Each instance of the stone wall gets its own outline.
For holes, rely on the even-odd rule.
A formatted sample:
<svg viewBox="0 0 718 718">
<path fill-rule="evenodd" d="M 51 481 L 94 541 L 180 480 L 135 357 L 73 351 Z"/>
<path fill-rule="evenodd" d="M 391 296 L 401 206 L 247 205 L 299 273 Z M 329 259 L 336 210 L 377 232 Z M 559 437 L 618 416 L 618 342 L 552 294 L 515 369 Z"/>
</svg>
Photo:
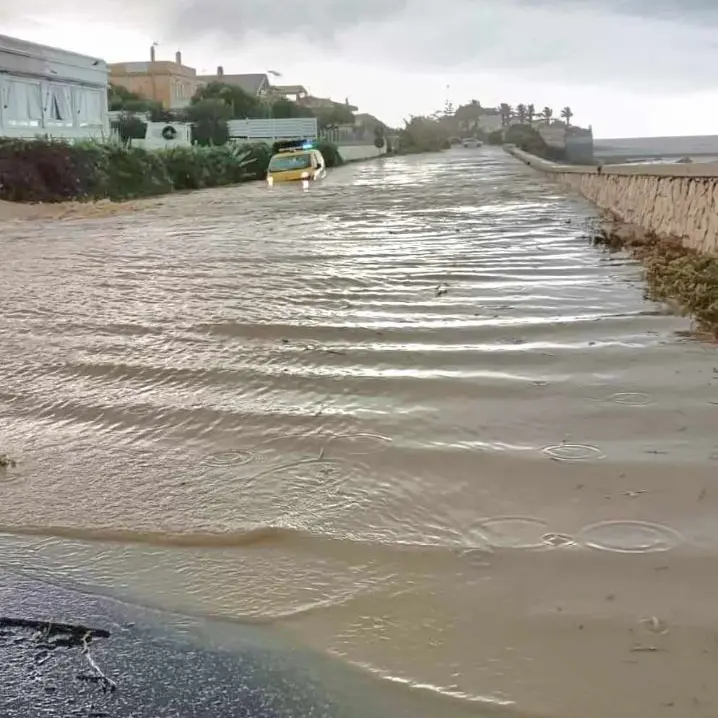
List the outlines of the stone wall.
<svg viewBox="0 0 718 718">
<path fill-rule="evenodd" d="M 507 147 L 507 151 L 519 160 L 538 170 L 546 173 L 577 190 L 600 208 L 609 211 L 623 221 L 637 225 L 660 236 L 679 238 L 685 246 L 705 253 L 718 254 L 718 163 L 619 165 L 597 167 L 562 165 L 544 160 L 512 147 Z"/>
</svg>

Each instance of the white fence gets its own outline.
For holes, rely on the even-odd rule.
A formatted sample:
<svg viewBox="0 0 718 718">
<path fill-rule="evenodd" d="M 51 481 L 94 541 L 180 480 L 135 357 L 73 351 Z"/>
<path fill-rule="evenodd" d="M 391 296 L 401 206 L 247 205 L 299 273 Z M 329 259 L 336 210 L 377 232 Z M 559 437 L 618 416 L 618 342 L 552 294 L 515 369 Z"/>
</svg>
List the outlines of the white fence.
<svg viewBox="0 0 718 718">
<path fill-rule="evenodd" d="M 230 139 L 245 139 L 251 141 L 268 141 L 296 139 L 306 139 L 313 140 L 318 138 L 318 127 L 316 118 L 296 118 L 280 119 L 271 119 L 229 120 L 228 125 Z"/>
</svg>

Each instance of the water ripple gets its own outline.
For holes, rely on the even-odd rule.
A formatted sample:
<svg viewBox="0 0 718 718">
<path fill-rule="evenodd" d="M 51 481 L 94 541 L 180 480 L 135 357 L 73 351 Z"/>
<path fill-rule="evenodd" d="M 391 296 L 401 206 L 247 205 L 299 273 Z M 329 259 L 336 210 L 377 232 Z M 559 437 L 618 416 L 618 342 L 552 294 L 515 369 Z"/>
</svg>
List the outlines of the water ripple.
<svg viewBox="0 0 718 718">
<path fill-rule="evenodd" d="M 605 256 L 588 241 L 597 214 L 589 205 L 493 148 L 384 160 L 338 169 L 308 191 L 267 192 L 261 183 L 173 196 L 100 217 L 10 223 L 0 241 L 12 246 L 0 266 L 0 451 L 23 457 L 17 469 L 0 478 L 0 527 L 13 534 L 8 560 L 187 611 L 289 625 L 299 640 L 388 679 L 430 688 L 447 700 L 430 715 L 462 715 L 456 705 L 506 695 L 501 710 L 600 718 L 621 705 L 626 715 L 652 716 L 655 675 L 638 663 L 625 672 L 615 652 L 628 633 L 622 621 L 656 603 L 708 631 L 712 615 L 699 598 L 715 594 L 709 567 L 660 584 L 660 570 L 635 581 L 643 556 L 628 562 L 610 554 L 664 551 L 666 561 L 698 550 L 690 538 L 700 525 L 702 546 L 718 546 L 715 495 L 715 406 L 718 396 L 715 348 L 684 339 L 689 321 L 644 298 L 640 267 L 627 257 Z M 692 651 L 666 654 L 666 675 L 677 674 L 713 685 L 697 643 Z M 618 613 L 606 612 L 605 586 L 626 600 Z"/>
</svg>

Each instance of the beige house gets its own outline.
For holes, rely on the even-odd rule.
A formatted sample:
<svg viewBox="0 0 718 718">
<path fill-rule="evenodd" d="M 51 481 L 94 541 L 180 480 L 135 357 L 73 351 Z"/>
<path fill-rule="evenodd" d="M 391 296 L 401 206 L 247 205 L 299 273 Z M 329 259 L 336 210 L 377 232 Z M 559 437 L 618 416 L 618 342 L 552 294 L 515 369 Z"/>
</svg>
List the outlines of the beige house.
<svg viewBox="0 0 718 718">
<path fill-rule="evenodd" d="M 150 60 L 146 62 L 135 62 L 113 63 L 108 65 L 111 84 L 120 86 L 147 99 L 159 102 L 166 110 L 181 109 L 187 106 L 200 85 L 195 69 L 182 64 L 181 52 L 176 53 L 174 62 L 156 60 L 154 46 L 150 51 Z"/>
</svg>

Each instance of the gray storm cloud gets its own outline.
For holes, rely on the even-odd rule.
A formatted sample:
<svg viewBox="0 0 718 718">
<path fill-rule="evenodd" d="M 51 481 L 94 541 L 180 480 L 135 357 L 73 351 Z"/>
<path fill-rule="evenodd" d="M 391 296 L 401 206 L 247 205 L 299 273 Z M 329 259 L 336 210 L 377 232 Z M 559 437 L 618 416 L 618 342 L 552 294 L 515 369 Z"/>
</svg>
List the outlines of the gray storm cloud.
<svg viewBox="0 0 718 718">
<path fill-rule="evenodd" d="M 184 0 L 178 4 L 172 4 L 176 11 L 167 15 L 168 31 L 185 37 L 203 31 L 226 33 L 240 37 L 249 32 L 273 35 L 295 33 L 305 34 L 316 40 L 326 40 L 361 23 L 386 21 L 409 8 L 411 0 L 310 0 L 294 3 L 263 0 Z"/>
<path fill-rule="evenodd" d="M 445 19 L 450 19 L 454 12 L 467 13 L 469 17 L 480 15 L 485 7 L 491 8 L 495 4 L 484 0 L 445 0 L 441 3 L 416 0 L 303 0 L 299 3 L 273 3 L 266 0 L 184 0 L 178 4 L 167 3 L 175 11 L 165 14 L 169 32 L 183 40 L 200 32 L 226 34 L 240 38 L 249 33 L 306 33 L 318 40 L 330 41 L 343 32 L 364 24 L 385 24 L 401 16 L 404 29 L 409 30 L 414 22 L 421 23 L 429 15 Z M 560 13 L 584 11 L 637 17 L 674 20 L 684 24 L 711 25 L 718 26 L 718 0 L 505 0 L 500 4 L 518 13 L 525 9 L 542 9 Z"/>
<path fill-rule="evenodd" d="M 177 42 L 185 42 L 202 34 L 216 38 L 227 48 L 244 39 L 257 40 L 259 35 L 281 46 L 281 35 L 310 37 L 313 46 L 333 56 L 361 62 L 362 58 L 403 70 L 426 71 L 517 72 L 545 81 L 621 86 L 650 91 L 700 90 L 713 87 L 715 56 L 713 28 L 718 27 L 718 0 L 445 0 L 441 3 L 431 0 L 305 0 L 293 11 L 265 0 L 184 0 L 179 9 L 167 14 L 170 23 L 166 31 Z"/>
<path fill-rule="evenodd" d="M 212 47 L 215 54 L 224 57 L 250 52 L 259 45 L 270 46 L 281 58 L 285 37 L 309 39 L 313 54 L 331 58 L 413 72 L 519 73 L 526 78 L 570 84 L 581 83 L 660 93 L 713 89 L 717 51 L 718 0 L 442 0 L 311 0 L 272 2 L 265 0 L 100 0 L 87 7 L 81 0 L 66 0 L 61 7 L 47 0 L 24 0 L 23 14 L 56 16 L 83 12 L 96 18 L 114 17 L 163 41 L 203 52 Z"/>
</svg>

